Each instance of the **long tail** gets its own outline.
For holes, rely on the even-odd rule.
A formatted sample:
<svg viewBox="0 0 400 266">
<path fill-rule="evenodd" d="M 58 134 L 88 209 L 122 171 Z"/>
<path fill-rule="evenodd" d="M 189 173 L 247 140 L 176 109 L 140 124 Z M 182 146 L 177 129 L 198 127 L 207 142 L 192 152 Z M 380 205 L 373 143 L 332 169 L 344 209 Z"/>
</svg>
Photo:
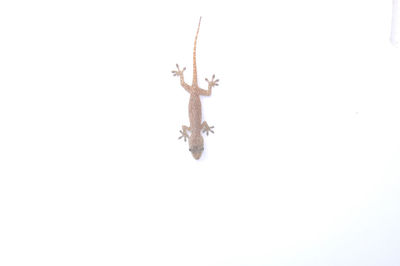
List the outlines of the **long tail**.
<svg viewBox="0 0 400 266">
<path fill-rule="evenodd" d="M 201 16 L 200 18 L 196 35 L 194 44 L 193 57 L 193 85 L 197 85 L 197 73 L 196 56 L 196 48 L 197 40 L 199 32 L 201 20 Z"/>
</svg>

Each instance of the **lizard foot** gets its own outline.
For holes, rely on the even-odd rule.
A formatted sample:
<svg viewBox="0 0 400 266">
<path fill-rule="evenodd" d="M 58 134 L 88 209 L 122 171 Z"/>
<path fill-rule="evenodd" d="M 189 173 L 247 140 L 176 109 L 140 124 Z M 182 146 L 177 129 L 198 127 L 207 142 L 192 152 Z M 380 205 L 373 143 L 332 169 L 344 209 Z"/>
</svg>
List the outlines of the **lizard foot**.
<svg viewBox="0 0 400 266">
<path fill-rule="evenodd" d="M 209 127 L 207 123 L 205 122 L 203 122 L 203 133 L 206 133 L 207 137 L 209 135 L 209 131 L 210 132 L 214 134 L 214 131 L 212 129 L 215 127 L 213 126 Z"/>
<path fill-rule="evenodd" d="M 176 64 L 177 70 L 173 70 L 172 72 L 174 77 L 175 76 L 182 76 L 184 71 L 186 70 L 186 67 L 184 67 L 181 71 L 178 64 Z"/>
<path fill-rule="evenodd" d="M 210 82 L 207 78 L 205 79 L 208 83 L 210 88 L 215 87 L 213 86 L 218 86 L 219 79 L 214 80 L 215 78 L 215 73 L 212 77 L 212 79 Z"/>
<path fill-rule="evenodd" d="M 189 136 L 186 131 L 180 130 L 181 135 L 178 139 L 184 138 L 185 143 L 186 141 L 189 137 Z"/>
</svg>

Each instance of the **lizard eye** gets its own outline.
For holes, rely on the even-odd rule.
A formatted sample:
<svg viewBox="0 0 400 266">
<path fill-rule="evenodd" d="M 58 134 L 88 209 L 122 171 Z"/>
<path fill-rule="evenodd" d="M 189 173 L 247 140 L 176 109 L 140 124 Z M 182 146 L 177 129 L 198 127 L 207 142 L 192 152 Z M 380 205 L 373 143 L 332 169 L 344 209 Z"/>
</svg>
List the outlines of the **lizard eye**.
<svg viewBox="0 0 400 266">
<path fill-rule="evenodd" d="M 189 148 L 189 151 L 191 151 L 191 148 Z"/>
</svg>

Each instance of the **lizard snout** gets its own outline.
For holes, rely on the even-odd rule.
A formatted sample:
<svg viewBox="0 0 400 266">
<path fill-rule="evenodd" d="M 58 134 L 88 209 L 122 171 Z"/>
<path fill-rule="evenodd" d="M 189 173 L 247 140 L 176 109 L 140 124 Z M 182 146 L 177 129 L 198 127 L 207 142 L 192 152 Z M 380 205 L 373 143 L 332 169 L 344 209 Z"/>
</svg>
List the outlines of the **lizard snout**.
<svg viewBox="0 0 400 266">
<path fill-rule="evenodd" d="M 189 151 L 193 154 L 191 155 L 195 158 L 194 159 L 198 160 L 201 156 L 204 149 L 204 147 L 202 146 L 196 146 L 198 147 L 193 147 L 189 148 Z"/>
</svg>

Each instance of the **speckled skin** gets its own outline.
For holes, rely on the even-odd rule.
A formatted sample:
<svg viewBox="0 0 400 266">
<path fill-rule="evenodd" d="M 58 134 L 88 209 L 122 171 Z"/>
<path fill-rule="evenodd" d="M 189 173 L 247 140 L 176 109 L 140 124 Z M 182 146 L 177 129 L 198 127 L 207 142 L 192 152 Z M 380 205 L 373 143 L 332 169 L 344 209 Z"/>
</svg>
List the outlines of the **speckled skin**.
<svg viewBox="0 0 400 266">
<path fill-rule="evenodd" d="M 180 69 L 177 63 L 177 70 L 172 71 L 173 74 L 180 77 L 180 84 L 186 91 L 190 93 L 189 108 L 189 115 L 190 127 L 183 125 L 180 133 L 182 134 L 178 139 L 184 138 L 184 140 L 189 139 L 189 150 L 192 154 L 193 157 L 197 160 L 200 158 L 204 149 L 204 142 L 201 132 L 209 134 L 209 132 L 214 133 L 213 128 L 208 126 L 207 122 L 202 122 L 202 113 L 200 95 L 205 96 L 210 96 L 212 91 L 213 86 L 218 86 L 219 79 L 215 80 L 215 74 L 210 82 L 207 78 L 206 80 L 208 83 L 208 90 L 201 89 L 198 85 L 197 78 L 196 51 L 196 47 L 198 34 L 200 29 L 201 17 L 200 19 L 194 43 L 193 58 L 193 81 L 191 86 L 186 83 L 185 84 L 183 71 L 184 72 L 187 68 Z M 192 132 L 189 137 L 188 131 Z"/>
</svg>

